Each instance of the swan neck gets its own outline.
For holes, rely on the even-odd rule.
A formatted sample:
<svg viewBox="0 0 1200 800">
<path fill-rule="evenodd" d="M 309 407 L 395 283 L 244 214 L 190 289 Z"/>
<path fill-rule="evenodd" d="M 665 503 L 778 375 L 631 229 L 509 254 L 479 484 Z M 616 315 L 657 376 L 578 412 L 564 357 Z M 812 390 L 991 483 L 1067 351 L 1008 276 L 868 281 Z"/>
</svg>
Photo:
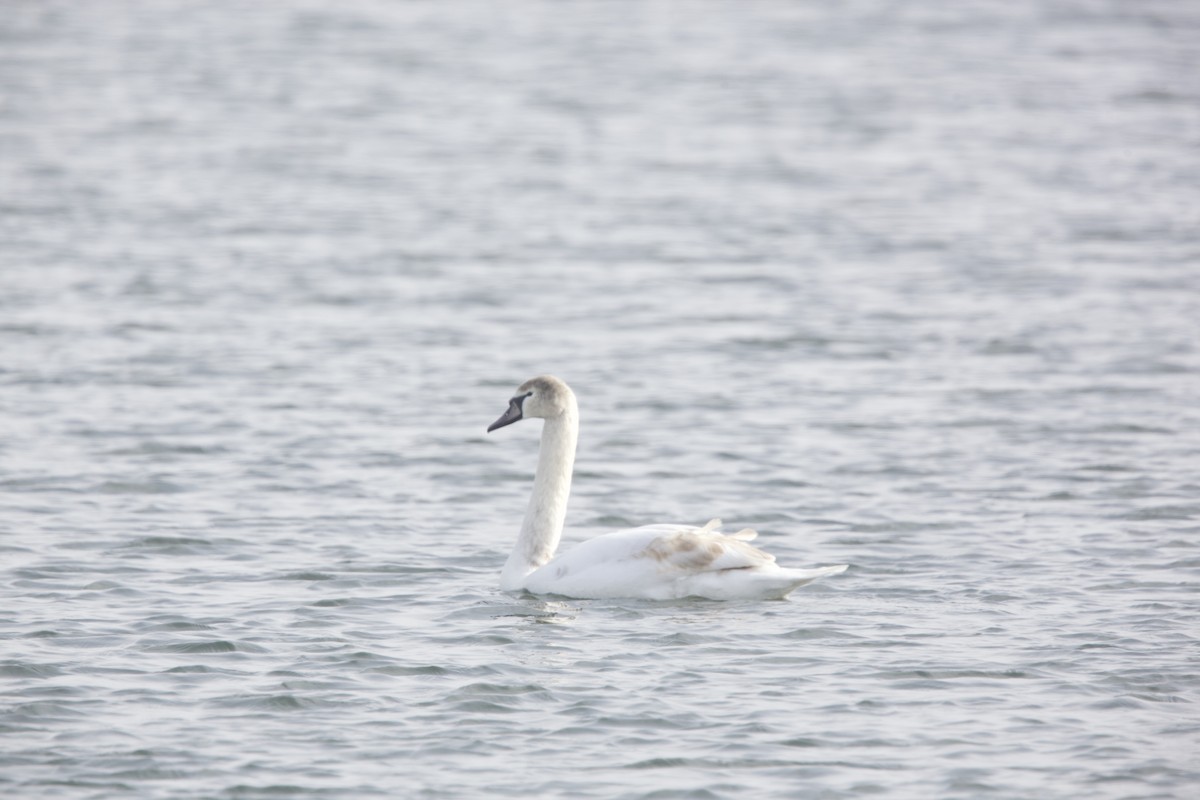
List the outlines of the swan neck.
<svg viewBox="0 0 1200 800">
<path fill-rule="evenodd" d="M 502 587 L 506 589 L 520 589 L 524 577 L 553 558 L 562 535 L 570 489 L 578 435 L 578 411 L 572 397 L 572 401 L 562 414 L 545 420 L 540 441 L 538 463 L 532 492 L 516 547 L 510 556 L 502 574 Z"/>
</svg>

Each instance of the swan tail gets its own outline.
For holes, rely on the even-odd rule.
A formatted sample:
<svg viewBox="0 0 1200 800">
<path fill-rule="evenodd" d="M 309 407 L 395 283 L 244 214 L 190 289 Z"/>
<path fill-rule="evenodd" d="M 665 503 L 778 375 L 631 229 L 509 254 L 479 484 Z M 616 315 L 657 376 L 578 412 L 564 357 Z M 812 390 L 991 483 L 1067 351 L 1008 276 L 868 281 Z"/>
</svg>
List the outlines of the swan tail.
<svg viewBox="0 0 1200 800">
<path fill-rule="evenodd" d="M 791 592 L 805 585 L 821 578 L 842 573 L 847 569 L 848 565 L 839 565 L 809 569 L 781 569 L 779 574 L 772 577 L 779 594 L 771 594 L 772 597 L 780 599 L 786 598 Z"/>
</svg>

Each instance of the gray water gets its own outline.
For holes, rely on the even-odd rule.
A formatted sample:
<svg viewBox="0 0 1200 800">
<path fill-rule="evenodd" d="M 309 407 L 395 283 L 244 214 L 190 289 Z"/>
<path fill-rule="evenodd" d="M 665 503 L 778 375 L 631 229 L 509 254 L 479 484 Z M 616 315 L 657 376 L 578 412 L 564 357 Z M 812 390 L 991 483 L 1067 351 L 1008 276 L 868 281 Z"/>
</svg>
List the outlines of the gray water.
<svg viewBox="0 0 1200 800">
<path fill-rule="evenodd" d="M 0 791 L 11 798 L 508 797 L 637 798 L 1193 798 L 1200 786 L 1200 7 L 1191 2 L 605 2 L 27 2 L 4 3 L 0 26 Z M 546 371 L 568 379 L 581 399 L 583 428 L 566 544 L 621 526 L 669 521 L 752 526 L 783 565 L 851 564 L 850 570 L 774 603 L 577 601 L 501 594 L 497 576 L 521 520 L 535 458 L 538 422 L 483 434 L 520 381 Z"/>
</svg>

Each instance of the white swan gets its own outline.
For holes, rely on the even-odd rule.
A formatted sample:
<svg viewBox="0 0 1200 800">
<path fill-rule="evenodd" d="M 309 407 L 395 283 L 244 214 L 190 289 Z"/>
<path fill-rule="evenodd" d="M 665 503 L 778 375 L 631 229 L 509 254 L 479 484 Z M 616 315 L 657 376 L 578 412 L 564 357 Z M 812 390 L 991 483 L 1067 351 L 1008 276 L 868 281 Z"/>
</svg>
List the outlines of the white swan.
<svg viewBox="0 0 1200 800">
<path fill-rule="evenodd" d="M 717 530 L 721 522 L 715 519 L 702 527 L 671 524 L 658 524 L 616 531 L 586 541 L 555 558 L 564 523 L 578 436 L 578 408 L 575 395 L 565 382 L 552 376 L 540 376 L 520 384 L 505 413 L 486 429 L 490 432 L 531 416 L 545 419 L 533 490 L 518 540 L 502 571 L 500 585 L 503 590 L 562 595 L 577 598 L 636 598 L 663 600 L 693 596 L 719 600 L 783 598 L 798 587 L 824 576 L 842 573 L 848 565 L 806 569 L 786 569 L 776 565 L 774 557 L 748 544 L 757 534 L 749 528 L 727 536 Z"/>
</svg>

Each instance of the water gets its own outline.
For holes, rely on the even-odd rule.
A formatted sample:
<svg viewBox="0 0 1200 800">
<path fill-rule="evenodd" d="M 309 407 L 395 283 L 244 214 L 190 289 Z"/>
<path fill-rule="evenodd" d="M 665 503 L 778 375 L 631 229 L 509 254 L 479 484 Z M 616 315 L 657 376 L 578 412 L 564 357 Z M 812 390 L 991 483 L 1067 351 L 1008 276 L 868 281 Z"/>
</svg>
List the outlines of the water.
<svg viewBox="0 0 1200 800">
<path fill-rule="evenodd" d="M 1189 2 L 687 3 L 149 2 L 7 2 L 0 28 L 0 789 L 12 798 L 736 797 L 1186 798 L 1200 787 L 1197 577 L 1200 573 L 1200 8 Z M 774 603 L 575 601 L 504 595 L 495 586 L 526 501 L 537 439 L 535 422 L 484 435 L 519 381 L 544 371 L 569 379 L 582 401 L 583 429 L 567 542 L 620 526 L 665 521 L 753 526 L 784 565 L 851 564 L 850 570 Z"/>
</svg>

